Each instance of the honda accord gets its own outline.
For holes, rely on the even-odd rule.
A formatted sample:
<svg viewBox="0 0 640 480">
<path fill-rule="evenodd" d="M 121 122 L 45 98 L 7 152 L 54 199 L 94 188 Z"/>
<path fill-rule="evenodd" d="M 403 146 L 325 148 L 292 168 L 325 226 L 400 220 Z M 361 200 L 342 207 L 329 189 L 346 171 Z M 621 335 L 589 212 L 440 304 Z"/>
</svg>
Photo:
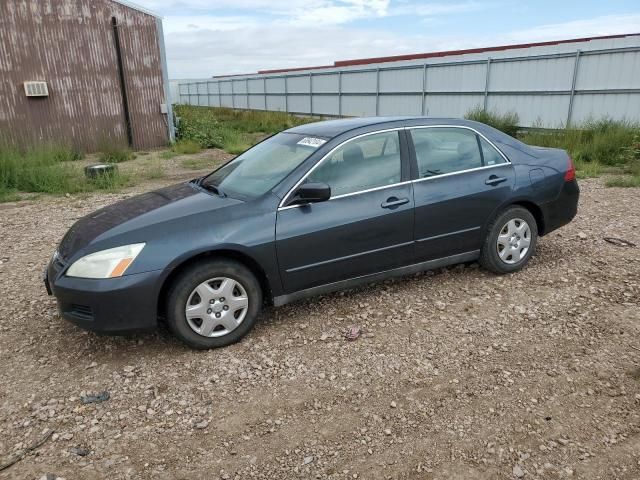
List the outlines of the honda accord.
<svg viewBox="0 0 640 480">
<path fill-rule="evenodd" d="M 338 119 L 302 125 L 273 135 L 206 176 L 121 201 L 82 218 L 65 235 L 46 269 L 45 282 L 48 292 L 55 295 L 61 315 L 81 327 L 100 332 L 115 333 L 151 329 L 163 320 L 175 335 L 191 347 L 202 349 L 225 346 L 241 339 L 254 326 L 264 305 L 279 306 L 302 298 L 447 265 L 478 261 L 483 267 L 500 275 L 520 270 L 534 254 L 538 238 L 568 223 L 576 215 L 579 192 L 571 157 L 563 150 L 529 146 L 487 125 L 462 119 L 394 118 Z"/>
</svg>

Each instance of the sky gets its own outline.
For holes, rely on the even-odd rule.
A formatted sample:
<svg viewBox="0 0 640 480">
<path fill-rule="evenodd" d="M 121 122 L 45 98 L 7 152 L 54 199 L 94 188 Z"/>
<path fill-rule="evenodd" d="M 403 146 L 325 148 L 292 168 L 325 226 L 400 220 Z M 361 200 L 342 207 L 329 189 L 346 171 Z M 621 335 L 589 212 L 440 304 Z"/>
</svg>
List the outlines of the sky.
<svg viewBox="0 0 640 480">
<path fill-rule="evenodd" d="M 163 16 L 169 75 L 171 79 L 204 78 L 216 75 L 251 73 L 258 70 L 332 64 L 337 60 L 437 51 L 625 33 L 640 33 L 640 2 L 636 0 L 533 1 L 515 0 L 437 0 L 431 1 L 391 0 L 133 0 L 138 4 Z"/>
</svg>

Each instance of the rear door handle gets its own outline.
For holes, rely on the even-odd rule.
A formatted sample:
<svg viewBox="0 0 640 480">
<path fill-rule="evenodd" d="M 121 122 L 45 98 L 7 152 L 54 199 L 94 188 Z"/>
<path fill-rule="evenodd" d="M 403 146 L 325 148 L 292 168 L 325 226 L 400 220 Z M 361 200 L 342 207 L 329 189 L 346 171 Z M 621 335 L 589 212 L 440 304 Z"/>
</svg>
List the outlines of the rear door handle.
<svg viewBox="0 0 640 480">
<path fill-rule="evenodd" d="M 403 198 L 391 197 L 381 204 L 382 209 L 383 208 L 390 208 L 398 206 L 405 204 L 409 202 L 409 198 Z"/>
<path fill-rule="evenodd" d="M 493 185 L 491 186 L 497 185 L 508 180 L 506 177 L 498 177 L 494 175 L 491 175 L 485 182 L 486 185 Z"/>
</svg>

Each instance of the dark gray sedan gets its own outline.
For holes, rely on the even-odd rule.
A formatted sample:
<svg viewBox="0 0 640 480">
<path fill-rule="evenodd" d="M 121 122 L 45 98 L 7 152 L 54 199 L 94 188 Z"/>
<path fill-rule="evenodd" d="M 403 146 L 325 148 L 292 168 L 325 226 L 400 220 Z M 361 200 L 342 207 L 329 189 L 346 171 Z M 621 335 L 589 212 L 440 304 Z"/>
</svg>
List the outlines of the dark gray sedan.
<svg viewBox="0 0 640 480">
<path fill-rule="evenodd" d="M 203 178 L 137 196 L 96 211 L 76 223 L 63 238 L 47 269 L 44 282 L 56 298 L 63 317 L 86 329 L 114 333 L 154 328 L 162 318 L 176 335 L 193 348 L 223 347 L 239 340 L 254 326 L 264 303 L 278 306 L 298 299 L 387 278 L 474 260 L 495 273 L 509 273 L 521 269 L 534 253 L 538 238 L 569 222 L 576 215 L 579 192 L 573 164 L 566 151 L 528 146 L 486 125 L 464 120 L 420 118 L 366 118 L 319 122 L 296 127 L 270 137 Z"/>
</svg>

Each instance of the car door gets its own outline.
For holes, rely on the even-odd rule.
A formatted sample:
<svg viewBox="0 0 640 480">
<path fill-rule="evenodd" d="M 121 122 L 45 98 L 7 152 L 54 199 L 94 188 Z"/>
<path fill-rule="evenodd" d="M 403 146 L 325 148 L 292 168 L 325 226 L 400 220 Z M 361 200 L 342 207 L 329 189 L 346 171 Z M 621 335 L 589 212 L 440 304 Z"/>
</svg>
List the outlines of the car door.
<svg viewBox="0 0 640 480">
<path fill-rule="evenodd" d="M 284 289 L 287 293 L 378 272 L 409 263 L 413 260 L 413 194 L 409 174 L 408 150 L 402 129 L 363 134 L 338 146 L 315 165 L 302 182 L 324 182 L 332 188 L 331 199 L 323 202 L 292 206 L 283 205 L 278 209 L 276 227 L 276 245 L 279 267 Z"/>
<path fill-rule="evenodd" d="M 416 205 L 414 235 L 417 261 L 422 261 L 445 257 L 479 250 L 482 244 L 483 226 L 498 207 L 510 197 L 513 188 L 515 177 L 512 165 L 491 143 L 472 129 L 463 127 L 434 127 L 413 127 L 407 130 L 414 167 L 414 197 Z"/>
</svg>

